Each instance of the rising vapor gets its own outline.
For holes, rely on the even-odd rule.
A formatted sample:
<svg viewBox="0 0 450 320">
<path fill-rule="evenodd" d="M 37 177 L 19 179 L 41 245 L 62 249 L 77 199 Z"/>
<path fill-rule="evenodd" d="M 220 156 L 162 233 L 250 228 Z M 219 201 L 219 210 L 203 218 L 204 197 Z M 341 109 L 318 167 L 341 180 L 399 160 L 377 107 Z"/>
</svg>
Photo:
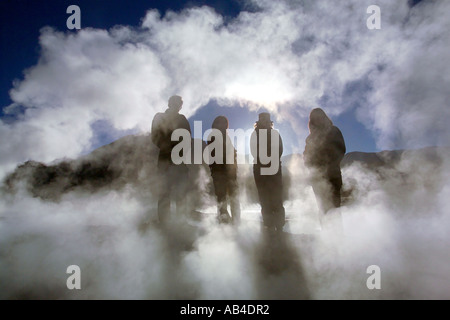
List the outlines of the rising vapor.
<svg viewBox="0 0 450 320">
<path fill-rule="evenodd" d="M 10 94 L 13 103 L 3 110 L 18 117 L 14 123 L 0 122 L 0 177 L 3 181 L 0 197 L 0 297 L 4 299 L 39 298 L 70 299 L 120 298 L 155 299 L 417 299 L 450 298 L 449 241 L 450 169 L 448 148 L 412 149 L 449 143 L 449 69 L 450 23 L 447 17 L 449 1 L 423 1 L 412 7 L 408 1 L 378 1 L 383 18 L 382 30 L 368 30 L 366 24 L 368 1 L 351 0 L 344 4 L 333 1 L 251 1 L 252 9 L 228 21 L 208 7 L 192 8 L 163 15 L 153 9 L 144 14 L 140 27 L 117 26 L 109 30 L 86 28 L 76 33 L 65 33 L 49 28 L 42 29 L 40 39 L 41 55 L 38 63 L 25 71 L 24 78 L 15 82 Z M 380 149 L 409 149 L 372 155 L 371 160 L 349 162 L 343 167 L 345 202 L 341 210 L 345 236 L 336 235 L 332 221 L 328 228 L 321 228 L 314 199 L 301 158 L 294 155 L 283 163 L 287 178 L 286 203 L 289 233 L 272 242 L 261 231 L 250 168 L 241 167 L 242 226 L 235 228 L 215 224 L 208 171 L 200 164 L 191 170 L 196 180 L 187 199 L 200 211 L 164 230 L 154 224 L 155 192 L 159 184 L 153 173 L 156 154 L 148 138 L 152 117 L 175 91 L 186 101 L 183 110 L 188 117 L 212 99 L 227 107 L 237 105 L 254 110 L 264 106 L 279 120 L 289 120 L 294 127 L 296 119 L 305 118 L 312 107 L 321 106 L 333 117 L 355 108 L 359 120 L 372 132 Z M 91 153 L 99 120 L 108 123 L 114 132 L 131 131 L 137 133 Z M 82 271 L 82 290 L 72 292 L 66 288 L 66 266 L 78 264 Z M 381 290 L 368 290 L 366 267 L 378 264 L 382 273 Z M 308 128 L 295 128 L 301 149 Z"/>
</svg>

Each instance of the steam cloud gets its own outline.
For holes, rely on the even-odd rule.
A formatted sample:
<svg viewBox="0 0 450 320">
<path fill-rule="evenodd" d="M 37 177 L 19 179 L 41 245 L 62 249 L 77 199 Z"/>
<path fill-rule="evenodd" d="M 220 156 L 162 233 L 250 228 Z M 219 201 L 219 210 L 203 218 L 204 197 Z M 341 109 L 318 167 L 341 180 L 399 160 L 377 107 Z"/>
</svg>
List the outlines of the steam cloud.
<svg viewBox="0 0 450 320">
<path fill-rule="evenodd" d="M 97 121 L 106 121 L 117 131 L 130 130 L 147 134 L 153 114 L 166 106 L 167 98 L 176 91 L 185 101 L 183 111 L 188 116 L 214 98 L 225 106 L 238 104 L 247 108 L 266 107 L 279 119 L 294 119 L 306 116 L 313 106 L 322 106 L 333 117 L 357 105 L 358 118 L 373 132 L 381 149 L 448 144 L 449 128 L 445 122 L 449 117 L 449 69 L 450 23 L 446 15 L 450 8 L 448 1 L 423 1 L 411 8 L 407 2 L 377 1 L 382 10 L 382 30 L 366 29 L 366 8 L 373 3 L 353 0 L 338 4 L 332 1 L 275 2 L 259 1 L 250 3 L 258 10 L 243 13 L 229 22 L 207 7 L 167 13 L 163 18 L 155 9 L 147 12 L 139 29 L 119 25 L 111 30 L 85 29 L 68 34 L 47 28 L 42 30 L 40 41 L 42 53 L 38 64 L 25 71 L 24 79 L 15 83 L 11 93 L 13 103 L 4 110 L 19 117 L 12 125 L 0 121 L 0 178 L 25 161 L 31 159 L 47 163 L 62 158 L 75 158 L 91 150 Z M 450 173 L 448 149 L 441 148 L 432 159 L 416 152 L 403 153 L 400 161 L 376 171 L 356 163 L 343 168 L 344 187 L 352 191 L 341 211 L 346 237 L 338 237 L 330 230 L 320 230 L 314 197 L 305 180 L 306 171 L 298 158 L 285 166 L 291 178 L 287 208 L 288 230 L 295 234 L 274 242 L 268 241 L 260 232 L 258 207 L 242 193 L 243 224 L 236 228 L 216 225 L 213 216 L 214 201 L 205 195 L 200 209 L 207 213 L 200 221 L 175 224 L 167 230 L 156 229 L 151 223 L 142 231 L 141 224 L 151 218 L 156 199 L 148 189 L 140 189 L 147 176 L 139 174 L 136 182 L 90 194 L 89 188 L 67 192 L 56 202 L 30 196 L 25 187 L 14 194 L 2 193 L 0 200 L 0 298 L 164 298 L 253 299 L 314 298 L 450 298 L 450 271 L 448 266 Z M 66 289 L 66 267 L 72 264 L 80 265 L 82 272 L 82 291 Z M 373 264 L 379 265 L 382 272 L 382 290 L 368 290 L 366 268 Z M 208 173 L 201 170 L 196 185 L 206 192 Z M 304 141 L 307 128 L 296 128 L 299 140 Z"/>
</svg>

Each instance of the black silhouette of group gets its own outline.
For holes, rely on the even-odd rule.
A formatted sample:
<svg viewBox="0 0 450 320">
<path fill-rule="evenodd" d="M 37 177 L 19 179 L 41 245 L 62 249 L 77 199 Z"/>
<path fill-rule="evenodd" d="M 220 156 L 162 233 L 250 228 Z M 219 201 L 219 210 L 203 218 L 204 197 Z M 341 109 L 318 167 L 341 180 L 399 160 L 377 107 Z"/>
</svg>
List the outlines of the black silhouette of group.
<svg viewBox="0 0 450 320">
<path fill-rule="evenodd" d="M 303 156 L 304 162 L 311 174 L 310 181 L 321 213 L 326 215 L 331 209 L 340 207 L 342 182 L 340 163 L 346 151 L 343 135 L 321 108 L 315 108 L 310 113 L 308 125 L 310 133 L 306 139 Z M 253 168 L 253 173 L 259 199 L 264 227 L 270 230 L 282 231 L 285 224 L 285 211 L 283 203 L 283 188 L 281 158 L 283 151 L 283 143 L 278 131 L 274 129 L 269 113 L 260 113 L 252 134 L 251 141 L 257 147 L 251 150 L 254 159 Z M 187 180 L 188 169 L 185 164 L 174 164 L 171 159 L 171 151 L 178 142 L 171 139 L 172 132 L 177 129 L 185 129 L 191 132 L 189 123 L 185 116 L 179 113 L 184 102 L 180 96 L 171 96 L 168 102 L 168 108 L 163 112 L 157 113 L 152 121 L 151 137 L 154 144 L 159 148 L 158 169 L 161 179 L 160 191 L 158 203 L 158 220 L 163 223 L 167 221 L 170 214 L 170 204 L 172 198 L 176 203 L 177 215 L 181 215 L 188 184 L 172 182 Z M 211 128 L 221 131 L 223 149 L 222 156 L 224 161 L 218 161 L 210 164 L 210 170 L 217 202 L 218 212 L 218 221 L 223 222 L 239 223 L 241 214 L 238 193 L 236 150 L 233 146 L 227 132 L 229 126 L 228 119 L 224 116 L 219 116 L 214 119 Z M 271 150 L 278 151 L 278 163 L 277 170 L 268 175 L 261 172 L 270 165 L 260 159 L 259 148 L 263 148 L 269 157 Z M 214 142 L 214 137 L 209 137 L 208 145 Z M 232 163 L 226 161 L 226 157 L 234 159 Z M 231 210 L 231 217 L 228 211 L 228 203 Z M 261 132 L 267 133 L 262 139 Z M 272 148 L 278 146 L 278 150 Z"/>
</svg>

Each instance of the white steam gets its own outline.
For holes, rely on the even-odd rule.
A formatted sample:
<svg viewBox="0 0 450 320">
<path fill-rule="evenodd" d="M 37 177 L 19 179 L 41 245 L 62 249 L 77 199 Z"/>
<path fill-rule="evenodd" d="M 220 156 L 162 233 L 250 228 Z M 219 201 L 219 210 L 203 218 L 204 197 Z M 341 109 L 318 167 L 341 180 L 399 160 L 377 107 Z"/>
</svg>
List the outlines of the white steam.
<svg viewBox="0 0 450 320">
<path fill-rule="evenodd" d="M 259 207 L 248 203 L 244 188 L 240 194 L 243 221 L 240 226 L 219 225 L 215 219 L 214 201 L 205 197 L 201 219 L 181 218 L 165 229 L 155 225 L 155 201 L 149 193 L 147 200 L 142 200 L 142 191 L 130 185 L 119 192 L 105 190 L 92 195 L 71 192 L 64 195 L 57 204 L 33 198 L 22 192 L 2 197 L 0 242 L 2 299 L 28 298 L 75 299 L 86 298 L 157 299 L 445 299 L 450 297 L 450 270 L 448 263 L 449 224 L 448 201 L 450 195 L 448 150 L 440 150 L 436 162 L 424 161 L 419 153 L 404 154 L 403 159 L 393 168 L 382 168 L 377 172 L 356 164 L 343 168 L 344 189 L 353 188 L 340 211 L 344 227 L 344 237 L 336 232 L 337 220 L 321 226 L 313 193 L 305 181 L 304 168 L 299 164 L 291 168 L 290 199 L 285 203 L 288 221 L 285 230 L 289 232 L 280 237 L 270 237 L 261 231 Z M 81 266 L 82 290 L 66 289 L 66 268 L 73 264 Z M 365 284 L 369 276 L 366 271 L 371 264 L 381 268 L 381 290 L 369 290 Z M 420 163 L 422 171 L 414 169 Z"/>
<path fill-rule="evenodd" d="M 338 4 L 334 1 L 304 1 L 299 3 L 262 1 L 252 2 L 257 12 L 241 12 L 234 20 L 226 21 L 209 7 L 193 8 L 176 13 L 168 11 L 162 18 L 156 10 L 148 10 L 140 28 L 120 26 L 107 30 L 86 28 L 74 33 L 65 33 L 48 28 L 43 29 L 40 36 L 41 56 L 37 65 L 26 70 L 24 80 L 16 81 L 10 93 L 14 103 L 4 110 L 16 114 L 18 105 L 26 110 L 12 125 L 0 122 L 2 175 L 19 163 L 27 160 L 48 161 L 64 157 L 74 157 L 91 149 L 95 132 L 92 125 L 100 120 L 110 123 L 113 129 L 148 132 L 153 114 L 165 108 L 168 97 L 175 93 L 182 95 L 185 102 L 183 111 L 188 117 L 213 98 L 226 105 L 242 105 L 250 108 L 267 107 L 277 118 L 290 120 L 302 142 L 307 129 L 298 127 L 296 119 L 306 116 L 313 106 L 323 106 L 332 117 L 352 108 L 346 95 L 357 96 L 353 99 L 358 105 L 358 118 L 374 133 L 380 149 L 405 148 L 448 143 L 448 88 L 450 84 L 448 59 L 450 27 L 446 14 L 450 5 L 447 1 L 424 1 L 410 9 L 406 1 L 378 1 L 382 14 L 382 29 L 370 30 L 366 28 L 367 8 L 372 2 L 353 0 Z M 362 81 L 368 87 L 360 93 L 349 92 L 349 88 Z"/>
<path fill-rule="evenodd" d="M 42 30 L 40 41 L 42 53 L 38 64 L 25 71 L 24 79 L 16 82 L 10 94 L 14 103 L 5 110 L 13 114 L 22 106 L 25 110 L 13 124 L 0 122 L 0 178 L 28 159 L 47 162 L 66 157 L 74 158 L 91 149 L 95 121 L 104 120 L 117 130 L 148 132 L 154 113 L 165 108 L 169 96 L 178 92 L 184 99 L 183 111 L 188 117 L 213 98 L 225 105 L 239 105 L 250 108 L 266 107 L 277 117 L 294 122 L 327 99 L 326 111 L 333 117 L 349 109 L 344 94 L 351 83 L 368 82 L 368 89 L 362 93 L 357 117 L 373 132 L 380 148 L 411 147 L 449 143 L 449 77 L 450 23 L 446 15 L 450 8 L 449 1 L 424 1 L 411 8 L 403 1 L 377 1 L 382 10 L 382 30 L 366 29 L 366 9 L 372 2 L 353 0 L 338 4 L 334 1 L 304 1 L 300 3 L 257 1 L 258 12 L 243 12 L 229 23 L 208 7 L 167 13 L 163 18 L 154 10 L 148 11 L 138 29 L 122 26 L 109 30 L 83 29 L 76 33 L 64 33 L 47 28 Z M 356 164 L 343 169 L 344 188 L 354 188 L 340 211 L 346 236 L 340 237 L 330 230 L 320 228 L 314 196 L 305 179 L 307 173 L 300 161 L 288 168 L 292 175 L 287 210 L 289 234 L 273 241 L 265 237 L 260 231 L 258 207 L 252 206 L 242 190 L 243 224 L 238 227 L 216 225 L 211 202 L 199 209 L 207 212 L 200 221 L 182 221 L 165 230 L 143 222 L 154 219 L 155 200 L 131 184 L 122 189 L 91 194 L 74 191 L 64 194 L 57 203 L 31 197 L 25 190 L 0 196 L 0 299 L 25 298 L 250 299 L 271 299 L 450 298 L 449 235 L 450 164 L 448 150 L 439 152 L 437 163 L 414 152 L 404 154 L 400 162 L 377 172 Z M 65 269 L 74 263 L 82 269 L 82 290 L 67 290 Z M 369 290 L 366 286 L 368 265 L 378 265 L 381 269 L 381 290 Z M 298 140 L 304 141 L 307 128 L 297 128 Z M 207 175 L 203 175 L 201 190 L 205 188 Z"/>
</svg>

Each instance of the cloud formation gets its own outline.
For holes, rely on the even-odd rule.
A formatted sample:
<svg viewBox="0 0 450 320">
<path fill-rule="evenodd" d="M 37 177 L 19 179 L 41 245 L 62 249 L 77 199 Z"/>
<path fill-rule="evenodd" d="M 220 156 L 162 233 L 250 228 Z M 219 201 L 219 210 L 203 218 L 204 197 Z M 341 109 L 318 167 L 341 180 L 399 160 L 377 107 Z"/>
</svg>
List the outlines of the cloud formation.
<svg viewBox="0 0 450 320">
<path fill-rule="evenodd" d="M 332 1 L 277 2 L 255 1 L 251 5 L 258 9 L 253 12 L 242 12 L 229 22 L 209 7 L 196 7 L 177 12 L 167 12 L 163 17 L 157 10 L 150 10 L 143 16 L 141 27 L 118 26 L 108 30 L 85 28 L 76 33 L 43 28 L 40 38 L 41 54 L 38 64 L 25 71 L 24 79 L 16 82 L 10 94 L 14 103 L 5 109 L 11 114 L 24 107 L 25 111 L 14 124 L 0 123 L 1 136 L 2 168 L 11 169 L 16 163 L 29 159 L 48 161 L 63 157 L 74 157 L 91 148 L 94 134 L 92 124 L 100 120 L 109 122 L 115 130 L 149 131 L 149 121 L 156 111 L 163 109 L 169 96 L 176 92 L 185 98 L 184 112 L 189 116 L 213 98 L 225 105 L 240 105 L 251 108 L 266 107 L 281 119 L 289 119 L 295 128 L 295 117 L 305 117 L 311 108 L 322 104 L 333 117 L 353 106 L 347 104 L 348 87 L 364 80 L 368 89 L 350 93 L 359 105 L 357 112 L 360 120 L 373 132 L 380 148 L 409 147 L 448 143 L 447 109 L 449 78 L 447 55 L 449 48 L 450 27 L 445 13 L 450 5 L 446 2 L 424 1 L 411 8 L 406 2 L 380 1 L 382 30 L 369 30 L 366 26 L 368 1 L 348 1 L 338 4 Z M 296 128 L 300 141 L 305 135 L 305 128 Z"/>
<path fill-rule="evenodd" d="M 226 20 L 207 6 L 161 15 L 153 9 L 144 14 L 141 27 L 118 26 L 109 30 L 83 29 L 75 33 L 43 28 L 40 39 L 41 55 L 38 64 L 25 71 L 24 79 L 16 82 L 11 92 L 12 104 L 6 111 L 19 116 L 14 123 L 0 122 L 0 177 L 27 159 L 49 162 L 59 158 L 76 157 L 93 147 L 98 122 L 116 130 L 148 132 L 153 115 L 164 108 L 170 95 L 177 92 L 185 99 L 184 113 L 189 116 L 213 98 L 223 105 L 238 105 L 248 108 L 266 107 L 277 117 L 295 122 L 298 117 L 306 117 L 312 107 L 323 106 L 332 117 L 355 107 L 359 118 L 374 134 L 380 148 L 413 147 L 434 144 L 448 144 L 449 128 L 445 122 L 449 117 L 449 68 L 450 23 L 446 17 L 450 5 L 449 1 L 423 1 L 411 8 L 406 1 L 378 1 L 382 14 L 382 30 L 367 30 L 366 25 L 368 1 L 350 0 L 344 4 L 333 1 L 253 1 L 255 12 L 243 12 L 233 20 Z M 326 232 L 317 237 L 294 237 L 276 249 L 264 243 L 249 201 L 243 201 L 247 222 L 240 229 L 220 228 L 206 218 L 197 229 L 163 231 L 153 228 L 141 234 L 138 226 L 154 202 L 142 203 L 137 199 L 147 198 L 146 191 L 124 187 L 122 191 L 106 190 L 96 195 L 67 192 L 57 204 L 24 194 L 3 195 L 0 204 L 1 278 L 6 285 L 1 297 L 112 298 L 317 298 L 448 298 L 448 198 L 448 154 L 443 154 L 441 168 L 429 167 L 429 160 L 406 155 L 395 167 L 382 172 L 389 180 L 356 165 L 344 170 L 345 186 L 353 186 L 355 201 L 342 209 L 348 233 L 342 243 Z M 304 180 L 305 171 L 299 166 L 291 169 L 301 177 L 291 181 L 292 202 L 286 204 L 293 229 L 298 218 L 302 227 L 314 231 L 316 203 Z M 65 287 L 65 268 L 72 263 L 80 264 L 85 276 L 82 292 L 69 292 Z M 367 291 L 365 268 L 371 264 L 379 264 L 383 271 L 382 291 Z M 280 250 L 284 267 L 271 263 L 271 254 Z M 298 140 L 304 140 L 306 128 L 297 128 Z"/>
</svg>

